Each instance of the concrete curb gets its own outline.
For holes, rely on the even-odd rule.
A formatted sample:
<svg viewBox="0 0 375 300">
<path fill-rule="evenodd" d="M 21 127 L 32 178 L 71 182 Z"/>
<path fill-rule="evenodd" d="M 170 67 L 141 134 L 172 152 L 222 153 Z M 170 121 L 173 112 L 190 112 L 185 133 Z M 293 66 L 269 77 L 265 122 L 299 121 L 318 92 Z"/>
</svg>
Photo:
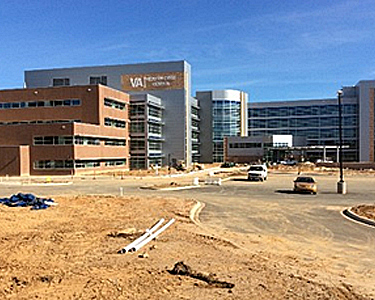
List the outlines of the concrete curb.
<svg viewBox="0 0 375 300">
<path fill-rule="evenodd" d="M 351 210 L 353 208 L 349 207 L 351 208 L 344 209 L 341 213 L 343 216 L 349 220 L 353 221 L 362 225 L 363 225 L 369 226 L 373 228 L 375 227 L 375 221 L 369 219 L 358 215 Z"/>
<path fill-rule="evenodd" d="M 165 188 L 156 188 L 155 190 L 167 191 L 180 190 L 189 189 L 198 188 L 202 187 L 199 185 L 195 185 L 193 186 L 185 186 L 170 188 L 171 187 Z"/>
<path fill-rule="evenodd" d="M 201 202 L 196 200 L 196 203 L 190 211 L 190 212 L 189 216 L 191 220 L 195 225 L 200 226 L 201 226 L 201 222 L 199 220 L 199 215 L 201 211 L 202 211 L 205 206 L 205 204 Z"/>
<path fill-rule="evenodd" d="M 202 187 L 200 185 L 196 186 L 197 185 L 193 185 L 191 186 L 186 186 L 168 187 L 160 188 L 153 186 L 142 186 L 138 188 L 140 189 L 147 190 L 164 191 L 182 190 L 187 189 L 198 188 Z"/>
</svg>

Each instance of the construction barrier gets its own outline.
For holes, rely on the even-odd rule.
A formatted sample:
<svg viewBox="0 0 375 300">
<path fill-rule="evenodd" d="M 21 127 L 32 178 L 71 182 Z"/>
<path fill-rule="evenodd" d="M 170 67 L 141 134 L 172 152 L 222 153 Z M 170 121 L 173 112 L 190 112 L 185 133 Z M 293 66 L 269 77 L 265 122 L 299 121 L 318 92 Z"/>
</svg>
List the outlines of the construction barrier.
<svg viewBox="0 0 375 300">
<path fill-rule="evenodd" d="M 218 185 L 220 186 L 222 182 L 221 178 L 209 177 L 205 179 L 205 185 Z"/>
</svg>

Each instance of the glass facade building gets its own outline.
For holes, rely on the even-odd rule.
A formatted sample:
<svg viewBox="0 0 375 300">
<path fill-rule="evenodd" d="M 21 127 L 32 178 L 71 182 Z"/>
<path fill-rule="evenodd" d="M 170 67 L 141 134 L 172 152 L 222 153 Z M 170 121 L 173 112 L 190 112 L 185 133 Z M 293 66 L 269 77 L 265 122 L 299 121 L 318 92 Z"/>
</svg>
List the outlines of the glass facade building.
<svg viewBox="0 0 375 300">
<path fill-rule="evenodd" d="M 201 162 L 224 162 L 224 137 L 231 136 L 247 136 L 247 94 L 241 91 L 231 90 L 220 90 L 218 91 L 197 92 L 196 97 L 199 102 L 201 117 L 201 128 L 202 128 L 200 136 L 201 142 L 201 147 L 200 151 L 201 157 Z"/>
<path fill-rule="evenodd" d="M 240 122 L 241 103 L 235 100 L 215 99 L 213 102 L 213 162 L 224 162 L 224 136 L 240 136 Z"/>
<path fill-rule="evenodd" d="M 278 101 L 250 103 L 248 111 L 248 136 L 264 136 L 280 134 L 290 134 L 296 137 L 305 137 L 307 146 L 339 146 L 339 109 L 337 97 L 330 99 L 305 100 L 293 101 Z M 343 157 L 344 161 L 374 161 L 374 93 L 375 81 L 360 81 L 357 85 L 343 88 L 342 107 L 342 123 L 343 145 L 348 148 L 343 148 Z M 312 158 L 321 157 L 321 151 L 317 150 L 308 150 L 306 154 Z M 337 162 L 337 149 L 329 149 L 327 153 L 328 157 Z"/>
<path fill-rule="evenodd" d="M 130 152 L 131 156 L 130 161 L 130 169 L 147 169 L 152 166 L 162 166 L 165 155 L 163 152 L 164 137 L 163 139 L 163 128 L 164 124 L 163 119 L 163 112 L 164 108 L 161 104 L 162 102 L 160 98 L 147 94 L 138 94 L 134 95 L 131 95 L 130 100 Z"/>
<path fill-rule="evenodd" d="M 290 134 L 297 137 L 301 136 L 306 138 L 307 146 L 332 146 L 339 145 L 339 133 L 338 129 L 339 123 L 337 99 L 324 99 L 326 100 L 303 101 L 293 101 L 278 103 L 268 103 L 268 107 L 264 104 L 249 107 L 249 136 L 263 136 L 279 134 Z M 358 116 L 358 104 L 348 100 L 342 105 L 343 121 L 343 144 L 350 147 L 344 150 L 344 157 L 346 161 L 358 161 Z M 337 160 L 337 150 L 331 149 L 329 154 L 333 160 Z M 316 153 L 312 150 L 307 152 L 314 158 L 314 153 L 318 158 L 322 154 Z"/>
</svg>

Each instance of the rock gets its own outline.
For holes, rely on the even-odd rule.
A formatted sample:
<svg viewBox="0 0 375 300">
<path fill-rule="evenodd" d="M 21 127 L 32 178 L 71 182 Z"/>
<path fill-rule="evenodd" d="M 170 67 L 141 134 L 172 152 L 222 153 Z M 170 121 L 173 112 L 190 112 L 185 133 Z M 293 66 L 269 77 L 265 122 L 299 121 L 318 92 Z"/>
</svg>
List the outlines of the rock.
<svg viewBox="0 0 375 300">
<path fill-rule="evenodd" d="M 150 256 L 146 253 L 142 253 L 137 256 L 140 258 L 147 258 Z"/>
</svg>

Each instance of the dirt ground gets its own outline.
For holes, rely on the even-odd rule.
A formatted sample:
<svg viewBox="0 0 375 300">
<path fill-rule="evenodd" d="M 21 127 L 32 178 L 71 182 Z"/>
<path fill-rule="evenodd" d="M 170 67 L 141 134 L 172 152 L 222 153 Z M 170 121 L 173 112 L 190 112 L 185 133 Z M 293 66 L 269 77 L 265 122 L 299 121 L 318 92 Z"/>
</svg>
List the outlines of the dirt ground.
<svg viewBox="0 0 375 300">
<path fill-rule="evenodd" d="M 340 277 L 320 272 L 319 262 L 300 262 L 282 253 L 278 255 L 256 251 L 256 241 L 245 241 L 255 246 L 245 249 L 227 240 L 208 233 L 198 220 L 190 217 L 190 210 L 197 205 L 195 201 L 158 197 L 148 198 L 99 196 L 55 198 L 58 205 L 44 210 L 34 211 L 27 208 L 14 208 L 0 206 L 0 295 L 0 299 L 371 299 L 366 293 Z M 176 222 L 157 238 L 135 253 L 117 254 L 118 250 L 130 243 L 136 236 L 123 233 L 143 231 L 162 217 L 166 219 L 175 218 Z M 195 276 L 170 274 L 176 263 L 182 261 Z M 204 278 L 214 279 L 208 284 Z M 215 283 L 224 281 L 227 285 Z"/>
<path fill-rule="evenodd" d="M 352 208 L 353 213 L 354 212 L 358 215 L 364 217 L 373 221 L 375 221 L 375 205 L 359 205 L 357 206 Z"/>
</svg>

